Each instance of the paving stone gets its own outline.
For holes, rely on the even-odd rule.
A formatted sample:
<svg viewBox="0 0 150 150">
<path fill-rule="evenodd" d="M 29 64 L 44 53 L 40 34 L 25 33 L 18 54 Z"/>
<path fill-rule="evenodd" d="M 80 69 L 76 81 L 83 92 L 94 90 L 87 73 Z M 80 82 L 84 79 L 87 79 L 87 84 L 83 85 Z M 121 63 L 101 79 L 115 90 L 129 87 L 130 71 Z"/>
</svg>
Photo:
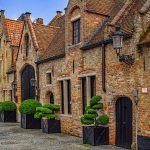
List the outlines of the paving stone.
<svg viewBox="0 0 150 150">
<path fill-rule="evenodd" d="M 19 124 L 17 123 L 14 124 L 10 123 L 0 123 L 0 150 L 123 150 L 122 148 L 118 148 L 114 146 L 108 145 L 110 146 L 99 146 L 95 147 L 89 146 L 91 147 L 86 147 L 83 145 L 82 144 L 82 138 L 76 137 L 61 133 L 62 134 L 43 134 L 41 130 L 21 129 Z"/>
</svg>

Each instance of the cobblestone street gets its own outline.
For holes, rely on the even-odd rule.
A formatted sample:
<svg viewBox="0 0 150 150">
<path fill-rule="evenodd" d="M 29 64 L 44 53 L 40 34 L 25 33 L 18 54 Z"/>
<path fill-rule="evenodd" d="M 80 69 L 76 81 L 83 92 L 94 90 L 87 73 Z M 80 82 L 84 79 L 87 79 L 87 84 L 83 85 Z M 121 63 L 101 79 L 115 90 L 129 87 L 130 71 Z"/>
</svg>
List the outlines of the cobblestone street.
<svg viewBox="0 0 150 150">
<path fill-rule="evenodd" d="M 94 150 L 123 150 L 123 149 L 112 146 L 106 146 L 90 147 L 86 147 L 83 145 L 82 144 L 82 139 L 77 137 L 70 136 L 65 134 L 44 134 L 39 130 L 31 130 L 21 129 L 19 126 L 19 124 L 1 123 L 0 124 L 0 150 L 87 150 L 91 149 Z"/>
</svg>

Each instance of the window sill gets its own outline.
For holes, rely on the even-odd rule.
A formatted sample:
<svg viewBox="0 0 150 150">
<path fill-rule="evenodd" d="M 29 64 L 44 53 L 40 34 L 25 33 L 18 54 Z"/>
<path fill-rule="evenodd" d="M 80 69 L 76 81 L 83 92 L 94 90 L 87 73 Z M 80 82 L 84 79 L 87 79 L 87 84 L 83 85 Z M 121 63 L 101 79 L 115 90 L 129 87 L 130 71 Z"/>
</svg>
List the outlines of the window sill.
<svg viewBox="0 0 150 150">
<path fill-rule="evenodd" d="M 52 84 L 46 84 L 46 87 L 52 87 Z"/>
<path fill-rule="evenodd" d="M 66 114 L 60 114 L 60 117 L 67 117 L 72 118 L 72 115 Z"/>
</svg>

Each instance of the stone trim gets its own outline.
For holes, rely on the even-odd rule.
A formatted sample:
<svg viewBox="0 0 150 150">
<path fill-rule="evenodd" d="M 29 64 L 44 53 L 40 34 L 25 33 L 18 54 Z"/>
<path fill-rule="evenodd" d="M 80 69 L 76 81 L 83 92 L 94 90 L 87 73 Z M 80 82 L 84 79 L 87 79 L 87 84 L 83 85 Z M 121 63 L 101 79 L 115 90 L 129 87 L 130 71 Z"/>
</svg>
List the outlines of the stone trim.
<svg viewBox="0 0 150 150">
<path fill-rule="evenodd" d="M 71 80 L 71 77 L 59 77 L 57 80 L 59 81 L 66 80 Z"/>
<path fill-rule="evenodd" d="M 96 72 L 92 73 L 89 73 L 78 75 L 78 78 L 88 77 L 92 76 L 96 76 Z"/>
<path fill-rule="evenodd" d="M 71 18 L 71 22 L 73 22 L 81 18 L 81 16 L 79 15 L 77 16 L 76 16 L 73 18 Z"/>
</svg>

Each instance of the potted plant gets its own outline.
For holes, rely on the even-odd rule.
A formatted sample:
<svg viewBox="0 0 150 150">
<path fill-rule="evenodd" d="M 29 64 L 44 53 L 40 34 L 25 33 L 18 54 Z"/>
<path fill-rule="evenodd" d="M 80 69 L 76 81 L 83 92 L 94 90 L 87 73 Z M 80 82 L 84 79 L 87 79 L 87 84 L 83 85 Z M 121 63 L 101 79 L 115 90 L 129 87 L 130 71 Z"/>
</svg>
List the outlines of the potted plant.
<svg viewBox="0 0 150 150">
<path fill-rule="evenodd" d="M 34 116 L 36 118 L 41 119 L 42 131 L 44 133 L 60 133 L 61 131 L 60 120 L 57 119 L 57 115 L 55 114 L 57 110 L 58 111 L 60 108 L 60 106 L 56 104 L 48 104 L 44 105 L 42 107 L 38 107 L 36 108 L 36 112 Z"/>
<path fill-rule="evenodd" d="M 41 103 L 36 100 L 30 99 L 23 101 L 20 106 L 19 110 L 21 114 L 21 128 L 30 129 L 41 129 L 41 119 L 36 119 L 35 120 L 34 115 L 36 111 L 36 108 L 42 106 Z"/>
<path fill-rule="evenodd" d="M 0 105 L 0 122 L 16 122 L 16 104 L 14 102 L 10 101 L 3 101 L 5 102 L 1 102 Z"/>
<path fill-rule="evenodd" d="M 106 126 L 104 125 L 107 125 L 109 121 L 109 117 L 106 115 L 102 113 L 103 105 L 101 102 L 102 97 L 100 96 L 93 96 L 90 101 L 90 105 L 85 108 L 86 112 L 81 118 L 81 123 L 88 126 L 83 126 L 83 143 L 85 144 L 89 144 L 93 146 L 104 145 L 110 144 L 109 143 L 109 128 Z"/>
</svg>

